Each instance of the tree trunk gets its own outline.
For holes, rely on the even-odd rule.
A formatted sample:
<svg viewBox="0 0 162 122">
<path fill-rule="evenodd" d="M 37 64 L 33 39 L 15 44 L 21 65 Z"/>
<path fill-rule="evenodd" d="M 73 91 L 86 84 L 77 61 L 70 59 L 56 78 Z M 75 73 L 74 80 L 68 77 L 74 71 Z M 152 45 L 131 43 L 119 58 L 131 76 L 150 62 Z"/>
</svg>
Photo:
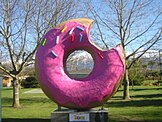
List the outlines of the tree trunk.
<svg viewBox="0 0 162 122">
<path fill-rule="evenodd" d="M 129 92 L 129 83 L 128 74 L 128 70 L 127 68 L 124 75 L 124 79 L 123 82 L 124 80 L 124 85 L 123 98 L 123 99 L 127 100 L 125 99 L 130 99 Z"/>
<path fill-rule="evenodd" d="M 134 83 L 132 79 L 132 85 L 131 83 L 132 87 L 132 90 L 134 90 Z"/>
<path fill-rule="evenodd" d="M 16 108 L 19 108 L 20 107 L 19 98 L 19 89 L 20 85 L 18 80 L 16 79 L 14 79 L 13 82 L 13 102 L 12 106 Z"/>
</svg>

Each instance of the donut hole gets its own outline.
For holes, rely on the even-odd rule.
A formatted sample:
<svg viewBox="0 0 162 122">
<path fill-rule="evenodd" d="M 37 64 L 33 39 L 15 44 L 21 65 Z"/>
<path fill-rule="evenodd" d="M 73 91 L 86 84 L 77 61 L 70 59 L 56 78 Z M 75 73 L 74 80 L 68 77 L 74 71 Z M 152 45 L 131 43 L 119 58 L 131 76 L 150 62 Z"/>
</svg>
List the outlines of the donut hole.
<svg viewBox="0 0 162 122">
<path fill-rule="evenodd" d="M 68 55 L 66 59 L 65 60 L 65 71 L 70 78 L 78 79 L 82 79 L 87 77 L 92 71 L 94 67 L 94 60 L 91 54 L 88 52 L 84 50 L 76 50 L 74 51 Z"/>
</svg>

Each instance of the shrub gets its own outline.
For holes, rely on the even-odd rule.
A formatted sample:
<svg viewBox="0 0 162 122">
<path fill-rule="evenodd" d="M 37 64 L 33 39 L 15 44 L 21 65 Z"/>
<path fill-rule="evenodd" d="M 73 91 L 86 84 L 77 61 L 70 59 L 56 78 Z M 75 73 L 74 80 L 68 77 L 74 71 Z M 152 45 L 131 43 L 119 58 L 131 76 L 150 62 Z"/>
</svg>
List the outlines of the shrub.
<svg viewBox="0 0 162 122">
<path fill-rule="evenodd" d="M 26 79 L 22 81 L 21 85 L 23 86 L 21 87 L 28 88 L 39 88 L 40 86 L 36 78 L 34 77 L 27 77 Z"/>
<path fill-rule="evenodd" d="M 162 83 L 162 80 L 158 80 L 159 83 Z"/>
<path fill-rule="evenodd" d="M 128 70 L 129 72 L 129 77 L 130 85 L 143 85 L 143 83 L 145 79 L 144 74 L 142 71 L 142 67 L 140 62 L 137 62 L 133 64 L 132 67 Z"/>
<path fill-rule="evenodd" d="M 144 79 L 145 79 L 143 75 L 138 74 L 132 81 L 131 83 L 130 81 L 130 84 L 131 86 L 133 81 L 133 85 L 143 85 Z M 130 80 L 131 82 L 131 79 Z"/>
<path fill-rule="evenodd" d="M 161 86 L 162 84 L 162 80 L 158 80 L 159 85 Z"/>
</svg>

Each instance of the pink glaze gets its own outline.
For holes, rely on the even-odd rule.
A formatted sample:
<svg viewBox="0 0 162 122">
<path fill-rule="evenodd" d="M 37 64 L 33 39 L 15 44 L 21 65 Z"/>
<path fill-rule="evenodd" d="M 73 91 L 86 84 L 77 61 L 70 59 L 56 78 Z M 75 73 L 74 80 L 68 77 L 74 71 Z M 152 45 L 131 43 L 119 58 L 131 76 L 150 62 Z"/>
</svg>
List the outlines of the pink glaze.
<svg viewBox="0 0 162 122">
<path fill-rule="evenodd" d="M 90 29 L 82 24 L 75 22 L 67 22 L 63 27 L 59 28 L 52 29 L 46 33 L 43 39 L 46 39 L 44 46 L 40 45 L 37 51 L 36 56 L 36 70 L 39 82 L 44 93 L 52 100 L 58 104 L 62 106 L 70 108 L 83 109 L 87 109 L 102 105 L 105 102 L 116 92 L 118 87 L 121 79 L 124 73 L 124 63 L 122 49 L 120 45 L 115 48 L 111 49 L 107 51 L 103 51 L 95 46 L 91 40 L 89 33 Z M 94 60 L 94 68 L 90 75 L 85 78 L 77 80 L 78 79 L 73 79 L 69 77 L 64 69 L 66 59 L 73 51 L 81 49 L 88 51 L 92 56 Z"/>
</svg>

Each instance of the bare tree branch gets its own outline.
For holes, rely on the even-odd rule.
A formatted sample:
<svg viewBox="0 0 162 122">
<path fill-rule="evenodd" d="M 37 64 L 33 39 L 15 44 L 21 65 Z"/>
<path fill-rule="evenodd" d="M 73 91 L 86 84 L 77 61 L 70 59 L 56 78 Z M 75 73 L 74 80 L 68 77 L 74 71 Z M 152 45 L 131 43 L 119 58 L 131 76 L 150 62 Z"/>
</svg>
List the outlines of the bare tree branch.
<svg viewBox="0 0 162 122">
<path fill-rule="evenodd" d="M 136 50 L 126 57 L 126 61 L 127 60 L 132 56 L 135 55 L 138 51 L 146 45 L 151 44 L 149 43 L 155 44 L 158 40 L 159 42 L 160 34 L 162 33 L 159 33 L 159 30 L 151 39 L 146 42 L 136 49 Z M 157 37 L 156 41 L 155 38 L 155 37 Z M 157 38 L 158 33 L 159 35 Z M 153 45 L 152 44 L 152 46 L 153 46 Z M 147 50 L 146 49 L 146 51 L 147 51 Z"/>
<path fill-rule="evenodd" d="M 97 19 L 96 20 L 97 16 L 96 18 L 96 13 L 93 12 L 90 5 L 88 3 L 89 8 L 93 15 L 95 19 L 96 25 L 97 23 L 97 27 L 98 29 L 100 34 L 101 40 L 104 44 L 107 50 L 108 49 L 110 48 L 108 46 L 104 40 L 103 35 L 101 30 Z"/>
<path fill-rule="evenodd" d="M 10 22 L 11 24 L 10 19 L 11 19 L 9 13 L 9 3 L 7 0 L 5 9 L 5 13 L 6 17 L 5 15 L 6 19 L 5 21 L 6 25 L 5 35 L 5 39 L 9 53 L 9 54 L 13 68 L 14 68 L 15 71 L 16 69 L 16 67 L 14 62 L 13 55 L 10 43 L 9 42 L 9 35 L 10 31 L 9 33 L 10 26 Z"/>
<path fill-rule="evenodd" d="M 19 70 L 17 71 L 18 75 L 22 70 L 23 69 L 25 64 L 27 63 L 30 58 L 33 58 L 33 56 L 35 53 L 39 45 L 38 43 L 34 50 L 30 53 L 28 55 L 25 59 L 21 64 Z"/>
<path fill-rule="evenodd" d="M 14 78 L 15 76 L 11 74 L 9 70 L 8 70 L 2 66 L 0 64 L 0 70 L 4 71 L 5 73 Z"/>
<path fill-rule="evenodd" d="M 135 40 L 143 35 L 147 32 L 148 32 L 149 29 L 154 25 L 156 21 L 162 13 L 162 10 L 156 17 L 152 23 L 148 26 L 148 28 L 138 35 L 125 44 L 125 46 L 126 46 Z"/>
<path fill-rule="evenodd" d="M 142 54 L 144 54 L 154 45 L 160 40 L 162 39 L 161 37 L 162 33 L 162 29 L 161 28 L 160 32 L 156 33 L 156 35 L 154 35 L 154 37 L 147 42 L 146 43 L 145 45 L 150 43 L 149 42 L 149 41 L 154 40 L 152 44 L 150 44 L 150 46 L 141 53 L 138 57 L 134 58 L 134 60 L 128 65 L 130 66 L 127 66 L 128 69 L 140 58 L 144 55 Z M 141 45 L 137 50 L 127 57 L 127 59 L 131 56 L 135 54 L 140 48 L 141 50 Z"/>
</svg>

